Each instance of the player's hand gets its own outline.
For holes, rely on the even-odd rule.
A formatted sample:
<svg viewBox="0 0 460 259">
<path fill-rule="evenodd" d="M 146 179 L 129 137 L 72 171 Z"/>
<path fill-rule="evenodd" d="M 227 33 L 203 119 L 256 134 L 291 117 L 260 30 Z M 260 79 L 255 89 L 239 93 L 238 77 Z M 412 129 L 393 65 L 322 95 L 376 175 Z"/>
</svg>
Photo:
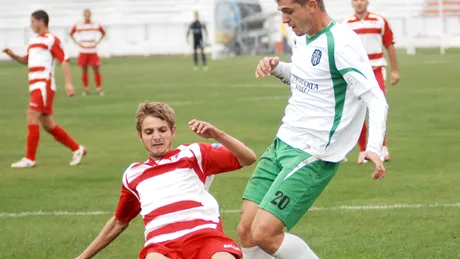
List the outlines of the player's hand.
<svg viewBox="0 0 460 259">
<path fill-rule="evenodd" d="M 280 61 L 279 57 L 266 57 L 262 59 L 261 59 L 258 64 L 256 68 L 255 74 L 256 78 L 264 77 L 267 76 L 271 75 L 271 72 L 276 68 Z"/>
<path fill-rule="evenodd" d="M 201 137 L 206 139 L 213 138 L 215 139 L 217 137 L 222 133 L 221 131 L 211 124 L 203 121 L 199 121 L 194 119 L 195 120 L 191 120 L 188 124 L 191 131 L 192 131 Z"/>
<path fill-rule="evenodd" d="M 71 85 L 73 84 L 66 84 L 65 90 L 67 95 L 70 97 L 74 96 L 75 94 L 75 90 L 73 86 Z"/>
<path fill-rule="evenodd" d="M 3 52 L 8 55 L 11 56 L 13 53 L 11 49 L 7 48 L 3 49 L 2 53 Z"/>
<path fill-rule="evenodd" d="M 383 164 L 383 162 L 378 154 L 374 153 L 375 152 L 366 151 L 365 154 L 364 159 L 366 159 L 372 161 L 375 165 L 375 169 L 373 174 L 372 175 L 372 179 L 376 180 L 384 178 L 386 174 L 386 170 Z M 361 162 L 363 161 L 358 161 L 358 163 Z"/>
<path fill-rule="evenodd" d="M 391 74 L 391 83 L 392 85 L 396 85 L 399 81 L 400 80 L 400 76 L 399 71 L 392 71 Z"/>
</svg>

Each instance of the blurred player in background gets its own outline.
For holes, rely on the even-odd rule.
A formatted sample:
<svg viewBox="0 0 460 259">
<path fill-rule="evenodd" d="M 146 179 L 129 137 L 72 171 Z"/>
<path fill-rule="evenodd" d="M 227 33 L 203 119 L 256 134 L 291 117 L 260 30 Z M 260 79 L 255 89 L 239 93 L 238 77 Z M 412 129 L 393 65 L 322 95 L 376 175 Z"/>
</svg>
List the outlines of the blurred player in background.
<svg viewBox="0 0 460 259">
<path fill-rule="evenodd" d="M 173 151 L 172 146 L 176 131 L 174 111 L 166 104 L 154 102 L 140 104 L 136 116 L 136 127 L 139 139 L 143 144 L 148 153 L 148 161 L 131 164 L 123 174 L 121 195 L 115 214 L 107 223 L 98 236 L 78 258 L 83 259 L 91 258 L 109 244 L 128 227 L 130 221 L 141 213 L 145 227 L 145 245 L 139 255 L 139 259 L 228 259 L 241 258 L 241 252 L 237 244 L 223 233 L 217 200 L 206 190 L 207 178 L 212 175 L 236 170 L 254 163 L 256 159 L 255 153 L 241 142 L 206 122 L 194 120 L 189 122 L 189 129 L 204 139 L 213 139 L 220 143 L 195 143 L 188 145 L 182 145 Z"/>
<path fill-rule="evenodd" d="M 101 88 L 102 84 L 102 77 L 100 71 L 101 62 L 97 52 L 97 45 L 101 43 L 106 34 L 104 29 L 101 24 L 92 21 L 91 17 L 92 15 L 90 9 L 84 9 L 84 21 L 76 23 L 71 30 L 70 35 L 73 40 L 79 47 L 79 54 L 77 62 L 78 66 L 82 67 L 82 73 L 81 78 L 83 83 L 84 89 L 83 95 L 86 96 L 89 94 L 88 79 L 88 65 L 93 68 L 97 92 L 100 95 L 104 95 Z"/>
<path fill-rule="evenodd" d="M 194 69 L 198 71 L 198 55 L 197 50 L 200 49 L 201 56 L 202 60 L 203 69 L 207 71 L 207 64 L 206 55 L 204 51 L 205 46 L 207 42 L 208 34 L 205 24 L 202 23 L 199 19 L 199 14 L 196 10 L 194 14 L 195 16 L 195 21 L 192 23 L 190 25 L 187 32 L 187 42 L 189 45 L 189 38 L 191 31 L 193 35 L 193 48 L 194 52 L 193 56 L 195 65 Z M 206 39 L 204 39 L 203 34 L 205 34 Z"/>
<path fill-rule="evenodd" d="M 391 66 L 391 84 L 394 85 L 398 83 L 400 77 L 397 62 L 396 49 L 395 51 L 393 33 L 386 19 L 380 15 L 368 12 L 368 0 L 352 0 L 352 5 L 355 11 L 355 15 L 345 20 L 343 23 L 347 25 L 358 34 L 365 48 L 373 68 L 374 74 L 383 92 L 386 93 L 385 87 L 386 71 L 387 62 L 384 57 L 383 51 L 383 47 L 385 47 L 389 55 Z M 364 123 L 358 142 L 360 154 L 358 158 L 358 163 L 366 163 L 365 153 L 367 142 L 367 125 Z M 385 138 L 384 141 L 381 156 L 382 161 L 389 161 L 390 157 Z"/>
<path fill-rule="evenodd" d="M 289 85 L 291 92 L 282 122 L 275 139 L 262 156 L 248 183 L 243 196 L 243 206 L 238 231 L 243 253 L 245 259 L 317 259 L 318 257 L 303 239 L 284 230 L 290 231 L 310 208 L 334 176 L 346 154 L 356 145 L 368 108 L 371 125 L 369 143 L 367 147 L 366 157 L 376 165 L 372 179 L 384 179 L 385 169 L 380 157 L 386 126 L 387 102 L 375 78 L 364 48 L 358 36 L 344 25 L 335 23 L 326 12 L 324 0 L 277 0 L 278 8 L 282 14 L 282 21 L 291 27 L 296 36 L 294 40 L 293 53 L 290 63 L 280 62 L 279 57 L 266 57 L 259 61 L 255 73 L 257 78 L 273 75 Z"/>
<path fill-rule="evenodd" d="M 65 88 L 67 95 L 73 96 L 75 91 L 72 85 L 69 63 L 69 58 L 63 49 L 60 39 L 55 36 L 48 31 L 49 15 L 44 11 L 40 10 L 35 12 L 31 16 L 31 28 L 37 35 L 31 39 L 25 56 L 18 56 L 9 49 L 2 50 L 8 55 L 19 63 L 28 65 L 28 71 L 30 99 L 27 114 L 28 134 L 27 139 L 26 156 L 19 161 L 10 166 L 14 168 L 27 168 L 36 166 L 35 156 L 39 141 L 40 133 L 39 124 L 58 141 L 70 149 L 73 153 L 73 157 L 70 165 L 75 165 L 79 164 L 86 152 L 86 149 L 78 144 L 69 136 L 65 130 L 55 123 L 52 117 L 53 111 L 53 104 L 56 88 L 54 76 L 54 72 L 55 60 L 61 63 L 61 67 L 65 78 Z"/>
</svg>

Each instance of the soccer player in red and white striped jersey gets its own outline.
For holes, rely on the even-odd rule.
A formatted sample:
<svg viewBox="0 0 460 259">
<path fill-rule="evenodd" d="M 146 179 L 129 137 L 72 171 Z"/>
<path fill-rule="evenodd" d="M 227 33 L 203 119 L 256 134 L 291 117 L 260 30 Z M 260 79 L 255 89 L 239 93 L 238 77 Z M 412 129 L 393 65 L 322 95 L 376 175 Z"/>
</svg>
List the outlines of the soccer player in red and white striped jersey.
<svg viewBox="0 0 460 259">
<path fill-rule="evenodd" d="M 190 130 L 205 139 L 213 139 L 218 142 L 214 144 L 204 143 L 195 143 L 181 146 L 173 150 L 172 143 L 176 134 L 175 117 L 174 111 L 166 104 L 151 102 L 141 104 L 136 112 L 138 139 L 144 144 L 149 156 L 147 161 L 131 164 L 123 174 L 120 199 L 114 215 L 107 223 L 98 236 L 78 258 L 91 258 L 108 245 L 122 232 L 127 228 L 130 221 L 140 213 L 145 224 L 145 244 L 139 255 L 139 259 L 158 259 L 162 258 L 179 259 L 239 259 L 242 255 L 237 243 L 223 233 L 218 204 L 214 197 L 207 190 L 207 182 L 212 175 L 236 170 L 256 162 L 256 157 L 253 151 L 241 142 L 206 122 L 194 120 L 189 122 Z"/>
<path fill-rule="evenodd" d="M 97 51 L 97 45 L 102 41 L 106 34 L 106 33 L 102 25 L 96 22 L 91 20 L 91 11 L 88 9 L 84 9 L 84 21 L 76 23 L 71 30 L 70 35 L 73 40 L 79 47 L 79 54 L 77 62 L 78 66 L 82 67 L 82 72 L 81 79 L 83 83 L 84 89 L 83 95 L 89 95 L 88 76 L 88 66 L 92 66 L 94 73 L 94 77 L 96 85 L 96 90 L 99 95 L 103 94 L 101 86 L 102 86 L 102 76 L 100 72 L 100 67 L 101 63 Z"/>
<path fill-rule="evenodd" d="M 394 36 L 387 20 L 382 16 L 368 11 L 368 0 L 352 0 L 352 6 L 355 11 L 354 15 L 343 22 L 347 25 L 359 35 L 365 48 L 374 71 L 375 76 L 381 89 L 386 93 L 385 87 L 386 71 L 387 62 L 384 57 L 383 48 L 387 50 L 391 66 L 391 84 L 394 85 L 398 83 L 400 78 L 397 61 L 396 51 L 394 45 Z M 367 128 L 366 123 L 364 123 L 361 134 L 359 138 L 358 143 L 360 150 L 360 154 L 358 159 L 358 163 L 366 163 L 365 154 L 367 138 Z M 384 140 L 382 154 L 382 161 L 389 161 L 390 157 L 385 138 Z"/>
<path fill-rule="evenodd" d="M 79 164 L 86 153 L 86 148 L 78 144 L 69 136 L 65 130 L 55 123 L 52 117 L 53 111 L 53 104 L 56 88 L 54 73 L 55 60 L 61 63 L 61 65 L 65 80 L 65 88 L 67 95 L 73 96 L 75 91 L 72 85 L 69 64 L 69 58 L 63 49 L 60 39 L 48 31 L 49 15 L 44 11 L 40 10 L 35 12 L 31 15 L 31 29 L 38 34 L 31 39 L 25 56 L 18 56 L 9 49 L 2 50 L 8 55 L 19 63 L 28 65 L 28 69 L 30 100 L 27 115 L 28 132 L 26 154 L 21 160 L 11 165 L 14 168 L 36 167 L 35 157 L 40 135 L 40 131 L 39 124 L 59 142 L 69 148 L 73 153 L 73 158 L 69 165 L 75 165 Z"/>
</svg>

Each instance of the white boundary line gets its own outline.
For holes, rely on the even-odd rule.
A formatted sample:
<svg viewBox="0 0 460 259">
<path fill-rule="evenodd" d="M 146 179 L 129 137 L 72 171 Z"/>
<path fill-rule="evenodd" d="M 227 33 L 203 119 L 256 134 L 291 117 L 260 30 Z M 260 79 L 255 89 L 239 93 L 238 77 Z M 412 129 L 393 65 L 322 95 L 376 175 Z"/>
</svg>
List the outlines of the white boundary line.
<svg viewBox="0 0 460 259">
<path fill-rule="evenodd" d="M 432 204 L 404 204 L 382 205 L 349 206 L 344 205 L 333 207 L 312 207 L 309 211 L 350 211 L 373 210 L 381 210 L 404 209 L 434 208 L 449 207 L 460 207 L 460 203 L 452 203 L 448 204 L 444 203 L 434 203 Z M 39 211 L 34 212 L 22 212 L 14 213 L 4 212 L 0 212 L 0 217 L 14 217 L 37 216 L 67 216 L 86 215 L 90 216 L 97 215 L 106 215 L 113 214 L 113 212 L 101 211 L 78 212 L 60 211 L 49 212 Z M 239 213 L 241 209 L 232 209 L 230 210 L 222 210 L 221 213 Z"/>
</svg>

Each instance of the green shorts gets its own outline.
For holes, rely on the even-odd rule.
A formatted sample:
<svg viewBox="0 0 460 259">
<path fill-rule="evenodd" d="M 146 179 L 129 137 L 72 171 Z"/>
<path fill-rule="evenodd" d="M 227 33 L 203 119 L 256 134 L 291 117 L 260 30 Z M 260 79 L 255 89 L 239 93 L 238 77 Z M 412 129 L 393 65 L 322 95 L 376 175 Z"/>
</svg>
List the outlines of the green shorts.
<svg viewBox="0 0 460 259">
<path fill-rule="evenodd" d="M 339 167 L 339 163 L 327 162 L 320 160 L 301 150 L 292 147 L 277 138 L 273 142 L 268 148 L 260 159 L 256 168 L 247 185 L 243 198 L 258 203 L 260 208 L 269 212 L 281 220 L 289 231 L 297 223 L 308 210 L 333 177 Z"/>
</svg>

